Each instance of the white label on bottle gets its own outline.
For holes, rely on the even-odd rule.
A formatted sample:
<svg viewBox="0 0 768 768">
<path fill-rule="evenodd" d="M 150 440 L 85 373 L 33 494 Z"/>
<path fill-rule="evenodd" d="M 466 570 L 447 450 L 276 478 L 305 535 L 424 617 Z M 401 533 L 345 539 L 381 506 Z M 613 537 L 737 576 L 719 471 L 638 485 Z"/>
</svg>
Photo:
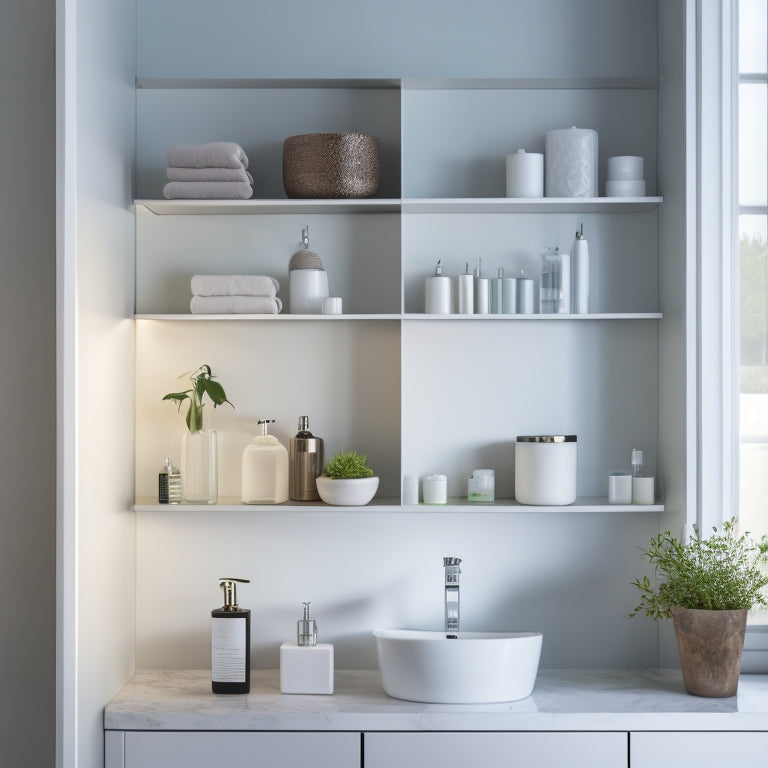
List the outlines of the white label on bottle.
<svg viewBox="0 0 768 768">
<path fill-rule="evenodd" d="M 217 682 L 232 682 L 241 683 L 245 682 L 246 662 L 246 618 L 212 618 L 212 681 Z"/>
</svg>

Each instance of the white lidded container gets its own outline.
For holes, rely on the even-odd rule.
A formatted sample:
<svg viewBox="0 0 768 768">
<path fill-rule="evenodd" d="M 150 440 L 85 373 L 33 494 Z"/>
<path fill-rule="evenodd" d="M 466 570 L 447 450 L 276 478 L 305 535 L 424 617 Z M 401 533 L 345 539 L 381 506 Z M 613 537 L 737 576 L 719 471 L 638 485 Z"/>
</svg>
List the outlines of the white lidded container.
<svg viewBox="0 0 768 768">
<path fill-rule="evenodd" d="M 577 435 L 535 435 L 533 436 L 518 436 L 515 446 L 515 498 L 519 504 L 562 506 L 572 504 L 576 498 L 577 456 Z"/>
</svg>

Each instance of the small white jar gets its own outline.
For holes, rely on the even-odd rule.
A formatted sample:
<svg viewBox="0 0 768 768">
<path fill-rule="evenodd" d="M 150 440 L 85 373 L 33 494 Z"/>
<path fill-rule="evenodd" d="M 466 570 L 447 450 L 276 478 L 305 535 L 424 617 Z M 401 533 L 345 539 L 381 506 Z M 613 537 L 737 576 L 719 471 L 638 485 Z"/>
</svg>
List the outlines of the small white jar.
<svg viewBox="0 0 768 768">
<path fill-rule="evenodd" d="M 577 456 L 577 435 L 537 435 L 535 436 L 518 436 L 515 446 L 515 498 L 519 504 L 562 506 L 572 504 L 576 498 Z"/>
</svg>

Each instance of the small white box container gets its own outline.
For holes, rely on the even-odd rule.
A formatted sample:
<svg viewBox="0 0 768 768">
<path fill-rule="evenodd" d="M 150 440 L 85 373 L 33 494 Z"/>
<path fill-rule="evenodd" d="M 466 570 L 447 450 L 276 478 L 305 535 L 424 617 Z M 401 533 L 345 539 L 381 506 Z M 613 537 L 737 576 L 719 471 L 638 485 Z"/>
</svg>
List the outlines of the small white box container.
<svg viewBox="0 0 768 768">
<path fill-rule="evenodd" d="M 621 472 L 614 472 L 609 475 L 608 482 L 608 500 L 609 504 L 632 504 L 632 477 L 629 473 Z"/>
<path fill-rule="evenodd" d="M 332 694 L 334 690 L 334 646 L 330 644 L 319 644 L 312 646 L 300 646 L 294 643 L 285 642 L 280 647 L 280 676 L 281 692 L 285 694 Z"/>
<path fill-rule="evenodd" d="M 519 504 L 563 506 L 572 504 L 576 498 L 577 456 L 577 435 L 537 435 L 535 436 L 518 436 L 515 446 L 515 497 Z"/>
<path fill-rule="evenodd" d="M 447 475 L 436 474 L 434 475 L 428 475 L 424 477 L 422 485 L 423 501 L 424 504 L 447 504 Z"/>
</svg>

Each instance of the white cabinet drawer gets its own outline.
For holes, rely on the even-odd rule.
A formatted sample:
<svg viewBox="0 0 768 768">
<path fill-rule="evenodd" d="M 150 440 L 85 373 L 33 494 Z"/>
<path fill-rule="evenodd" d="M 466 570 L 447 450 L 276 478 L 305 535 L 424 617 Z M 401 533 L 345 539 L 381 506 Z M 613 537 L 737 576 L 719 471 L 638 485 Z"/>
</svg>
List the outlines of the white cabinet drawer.
<svg viewBox="0 0 768 768">
<path fill-rule="evenodd" d="M 241 768 L 305 768 L 310 765 L 314 768 L 360 768 L 360 733 L 233 732 L 126 732 L 124 744 L 124 768 Z"/>
<path fill-rule="evenodd" d="M 461 765 L 480 768 L 627 768 L 627 734 L 623 732 L 572 733 L 568 732 L 498 733 L 365 733 L 365 768 L 444 768 L 449 765 Z"/>
<path fill-rule="evenodd" d="M 768 732 L 632 732 L 630 736 L 630 760 L 632 768 L 679 768 L 683 766 L 695 766 L 699 768 L 722 768 L 726 766 L 737 766 L 741 768 L 764 768 L 768 763 Z"/>
</svg>

